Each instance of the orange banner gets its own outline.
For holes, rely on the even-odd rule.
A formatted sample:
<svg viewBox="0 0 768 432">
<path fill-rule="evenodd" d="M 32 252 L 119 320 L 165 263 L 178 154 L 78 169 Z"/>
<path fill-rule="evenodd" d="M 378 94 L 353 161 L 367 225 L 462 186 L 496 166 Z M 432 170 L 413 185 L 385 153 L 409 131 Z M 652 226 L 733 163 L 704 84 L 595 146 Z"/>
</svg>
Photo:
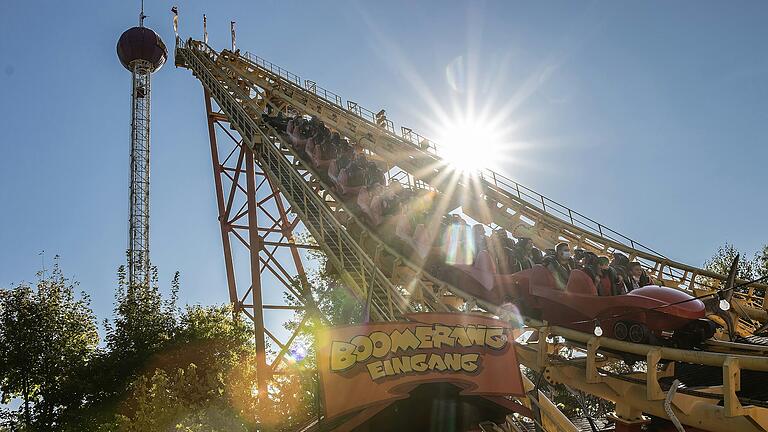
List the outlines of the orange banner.
<svg viewBox="0 0 768 432">
<path fill-rule="evenodd" d="M 331 418 L 384 402 L 407 398 L 409 392 L 419 384 L 433 382 L 450 382 L 462 388 L 461 395 L 503 396 L 510 395 L 517 396 L 524 395 L 519 366 L 511 337 L 511 328 L 507 322 L 476 314 L 450 313 L 420 313 L 408 315 L 408 322 L 377 323 L 331 328 L 324 331 L 319 338 L 318 350 L 326 417 Z"/>
</svg>

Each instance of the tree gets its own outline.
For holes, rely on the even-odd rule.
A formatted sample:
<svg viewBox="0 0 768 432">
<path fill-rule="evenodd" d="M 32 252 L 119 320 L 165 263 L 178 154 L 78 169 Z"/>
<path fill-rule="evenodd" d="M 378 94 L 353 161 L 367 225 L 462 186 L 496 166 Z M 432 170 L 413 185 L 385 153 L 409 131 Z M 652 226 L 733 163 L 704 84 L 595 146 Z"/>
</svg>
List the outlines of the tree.
<svg viewBox="0 0 768 432">
<path fill-rule="evenodd" d="M 768 277 L 768 244 L 766 244 L 755 254 L 754 261 L 754 270 L 756 277 Z"/>
<path fill-rule="evenodd" d="M 59 427 L 71 410 L 78 408 L 85 400 L 86 387 L 81 378 L 98 343 L 98 336 L 95 320 L 88 297 L 83 292 L 78 299 L 75 294 L 76 284 L 64 277 L 56 256 L 50 276 L 39 273 L 40 278 L 35 288 L 23 284 L 0 292 L 0 390 L 3 404 L 14 398 L 21 399 L 22 403 L 17 413 L 12 413 L 9 423 L 21 425 L 27 430 L 53 430 Z"/>
<path fill-rule="evenodd" d="M 116 431 L 115 417 L 119 413 L 131 412 L 132 408 L 127 401 L 130 387 L 135 380 L 144 374 L 153 372 L 150 362 L 154 355 L 166 348 L 175 335 L 177 328 L 177 313 L 176 300 L 179 287 L 179 273 L 176 273 L 171 284 L 171 295 L 165 300 L 160 292 L 156 268 L 152 268 L 152 277 L 149 284 L 136 284 L 128 286 L 125 267 L 121 265 L 118 269 L 118 282 L 115 294 L 114 317 L 112 321 L 104 320 L 105 344 L 93 353 L 86 369 L 82 371 L 82 381 L 86 388 L 84 402 L 62 426 L 63 431 Z"/>
<path fill-rule="evenodd" d="M 117 415 L 117 429 L 126 432 L 139 431 L 146 432 L 176 430 L 181 431 L 245 431 L 254 421 L 251 409 L 256 396 L 251 390 L 255 381 L 248 371 L 250 362 L 255 356 L 249 329 L 243 321 L 235 318 L 230 307 L 216 306 L 207 307 L 195 306 L 186 308 L 179 318 L 174 338 L 150 360 L 153 372 L 140 375 L 129 387 L 127 404 L 131 408 Z"/>
<path fill-rule="evenodd" d="M 140 362 L 153 353 L 161 348 L 172 339 L 176 324 L 176 302 L 179 285 L 179 273 L 175 274 L 172 284 L 171 297 L 165 302 L 158 287 L 157 268 L 152 269 L 152 281 L 148 284 L 127 284 L 125 277 L 125 269 L 122 265 L 118 271 L 118 285 L 116 296 L 115 316 L 114 325 L 106 325 L 107 333 L 106 340 L 110 351 L 132 360 Z"/>
<path fill-rule="evenodd" d="M 164 300 L 159 287 L 156 267 L 152 269 L 152 276 L 150 284 L 127 284 L 125 266 L 118 268 L 118 284 L 115 296 L 114 320 L 104 322 L 106 347 L 98 352 L 89 372 L 92 377 L 90 381 L 92 386 L 89 417 L 105 420 L 111 418 L 132 381 L 146 371 L 151 358 L 166 347 L 174 337 L 177 326 L 177 313 L 176 300 L 179 287 L 179 272 L 173 277 L 170 299 Z"/>
<path fill-rule="evenodd" d="M 191 363 L 187 368 L 170 373 L 159 368 L 150 376 L 146 375 L 141 377 L 131 386 L 133 393 L 132 397 L 135 408 L 131 416 L 118 415 L 116 429 L 122 432 L 161 432 L 170 431 L 199 432 L 206 431 L 210 432 L 247 431 L 247 426 L 232 409 L 230 404 L 215 391 L 224 389 L 210 386 L 198 375 L 198 367 Z"/>
<path fill-rule="evenodd" d="M 723 275 L 728 275 L 731 266 L 737 255 L 741 256 L 737 272 L 737 278 L 745 280 L 750 280 L 754 277 L 755 271 L 755 263 L 747 259 L 745 254 L 737 250 L 734 245 L 726 242 L 723 246 L 720 246 L 715 254 L 708 260 L 704 262 L 704 269 Z"/>
<path fill-rule="evenodd" d="M 732 263 L 736 256 L 740 254 L 740 259 L 737 274 L 737 278 L 744 281 L 748 281 L 763 277 L 768 277 L 768 244 L 764 245 L 762 249 L 755 254 L 752 260 L 747 259 L 748 255 L 736 249 L 734 245 L 726 242 L 723 246 L 719 247 L 717 251 L 712 257 L 704 263 L 704 268 L 722 275 L 728 275 Z M 699 277 L 697 281 L 713 288 L 718 288 L 720 283 L 710 278 L 704 277 Z M 757 290 L 754 294 L 759 297 L 765 296 L 764 290 Z M 742 288 L 737 291 L 745 293 L 748 292 L 748 288 Z"/>
</svg>

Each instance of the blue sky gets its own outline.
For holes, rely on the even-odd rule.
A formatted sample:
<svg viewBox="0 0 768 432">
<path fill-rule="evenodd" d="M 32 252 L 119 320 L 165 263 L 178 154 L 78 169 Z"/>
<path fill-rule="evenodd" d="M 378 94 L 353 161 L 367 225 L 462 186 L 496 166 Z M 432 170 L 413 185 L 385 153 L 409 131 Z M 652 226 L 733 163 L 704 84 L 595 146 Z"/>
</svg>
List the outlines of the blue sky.
<svg viewBox="0 0 768 432">
<path fill-rule="evenodd" d="M 201 38 L 201 14 L 208 14 L 211 45 L 218 49 L 229 46 L 229 20 L 238 22 L 238 45 L 375 111 L 384 107 L 393 121 L 433 137 L 439 107 L 460 106 L 471 90 L 475 103 L 495 114 L 504 105 L 503 123 L 513 125 L 500 169 L 516 180 L 676 259 L 699 265 L 726 240 L 751 253 L 768 240 L 765 197 L 768 124 L 768 2 L 546 2 L 302 2 L 265 1 L 180 1 L 182 35 Z M 136 23 L 138 2 L 40 2 L 4 2 L 0 9 L 0 113 L 2 120 L 0 186 L 0 286 L 34 278 L 44 249 L 48 260 L 59 253 L 65 272 L 80 281 L 101 318 L 111 313 L 116 267 L 123 262 L 127 231 L 130 76 L 116 59 L 115 44 L 121 32 Z M 188 70 L 174 69 L 172 58 L 153 78 L 152 122 L 152 256 L 166 288 L 173 271 L 181 270 L 183 302 L 213 304 L 227 299 L 201 87 Z M 170 2 L 147 1 L 147 23 L 172 44 Z"/>
</svg>

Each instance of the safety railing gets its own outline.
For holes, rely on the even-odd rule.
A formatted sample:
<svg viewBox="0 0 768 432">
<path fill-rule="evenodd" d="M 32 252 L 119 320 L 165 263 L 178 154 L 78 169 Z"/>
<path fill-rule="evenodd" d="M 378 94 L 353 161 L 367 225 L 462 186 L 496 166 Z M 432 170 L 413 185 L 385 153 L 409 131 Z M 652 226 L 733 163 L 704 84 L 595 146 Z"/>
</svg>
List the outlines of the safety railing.
<svg viewBox="0 0 768 432">
<path fill-rule="evenodd" d="M 420 135 L 409 128 L 401 127 L 401 137 L 423 151 L 428 152 L 434 155 L 437 155 L 437 151 L 435 143 L 427 138 Z"/>
<path fill-rule="evenodd" d="M 309 91 L 318 97 L 335 106 L 345 109 L 371 124 L 380 127 L 396 137 L 393 122 L 378 114 L 362 106 L 355 102 L 348 100 L 344 108 L 342 97 L 333 92 L 318 86 L 316 82 L 308 80 L 302 85 L 301 79 L 296 75 L 273 63 L 249 52 L 246 52 L 240 56 L 253 64 L 278 76 L 298 86 L 303 90 Z"/>
<path fill-rule="evenodd" d="M 316 82 L 309 80 L 305 80 L 304 84 L 304 88 L 308 91 L 319 97 L 324 99 L 327 101 L 332 103 L 340 108 L 343 108 L 342 103 L 342 98 L 338 95 L 319 86 L 318 86 Z"/>
<path fill-rule="evenodd" d="M 667 285 L 674 284 L 675 288 L 691 291 L 695 288 L 707 290 L 715 290 L 722 287 L 712 280 L 722 280 L 722 276 L 716 273 L 672 261 L 661 253 L 613 230 L 588 217 L 565 206 L 492 170 L 485 169 L 478 172 L 479 177 L 490 184 L 510 192 L 515 197 L 541 211 L 566 222 L 575 227 L 609 241 L 603 245 L 606 252 L 622 251 L 609 243 L 628 246 L 639 253 L 631 257 L 637 260 L 660 281 Z M 751 301 L 756 301 L 759 308 L 764 304 L 764 295 L 757 295 L 748 289 L 739 293 L 736 297 L 745 297 Z M 765 287 L 761 284 L 754 284 L 755 287 L 761 288 L 764 293 Z"/>
<path fill-rule="evenodd" d="M 300 77 L 273 63 L 258 56 L 254 55 L 249 52 L 245 52 L 245 53 L 241 55 L 260 67 L 273 73 L 300 86 L 302 85 L 302 81 Z"/>
<path fill-rule="evenodd" d="M 394 133 L 394 124 L 383 115 L 383 110 L 379 114 L 367 109 L 352 101 L 347 101 L 347 109 L 361 118 L 386 130 L 391 133 Z"/>
<path fill-rule="evenodd" d="M 547 213 L 586 231 L 616 243 L 624 244 L 634 249 L 664 258 L 664 255 L 594 220 L 515 181 L 501 174 L 489 169 L 483 169 L 478 172 L 480 178 L 508 192 L 529 204 Z"/>
</svg>

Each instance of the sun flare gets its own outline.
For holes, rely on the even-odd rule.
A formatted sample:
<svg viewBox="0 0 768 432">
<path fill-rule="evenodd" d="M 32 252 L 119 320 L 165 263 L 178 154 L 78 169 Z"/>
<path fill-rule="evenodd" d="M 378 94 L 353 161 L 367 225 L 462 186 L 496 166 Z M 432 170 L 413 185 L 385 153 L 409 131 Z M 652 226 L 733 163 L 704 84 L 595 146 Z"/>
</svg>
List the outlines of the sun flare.
<svg viewBox="0 0 768 432">
<path fill-rule="evenodd" d="M 496 168 L 502 155 L 502 139 L 497 128 L 490 124 L 479 119 L 466 119 L 450 122 L 441 128 L 442 132 L 438 142 L 438 152 L 449 165 L 458 171 L 467 172 L 479 171 L 485 168 Z"/>
</svg>

